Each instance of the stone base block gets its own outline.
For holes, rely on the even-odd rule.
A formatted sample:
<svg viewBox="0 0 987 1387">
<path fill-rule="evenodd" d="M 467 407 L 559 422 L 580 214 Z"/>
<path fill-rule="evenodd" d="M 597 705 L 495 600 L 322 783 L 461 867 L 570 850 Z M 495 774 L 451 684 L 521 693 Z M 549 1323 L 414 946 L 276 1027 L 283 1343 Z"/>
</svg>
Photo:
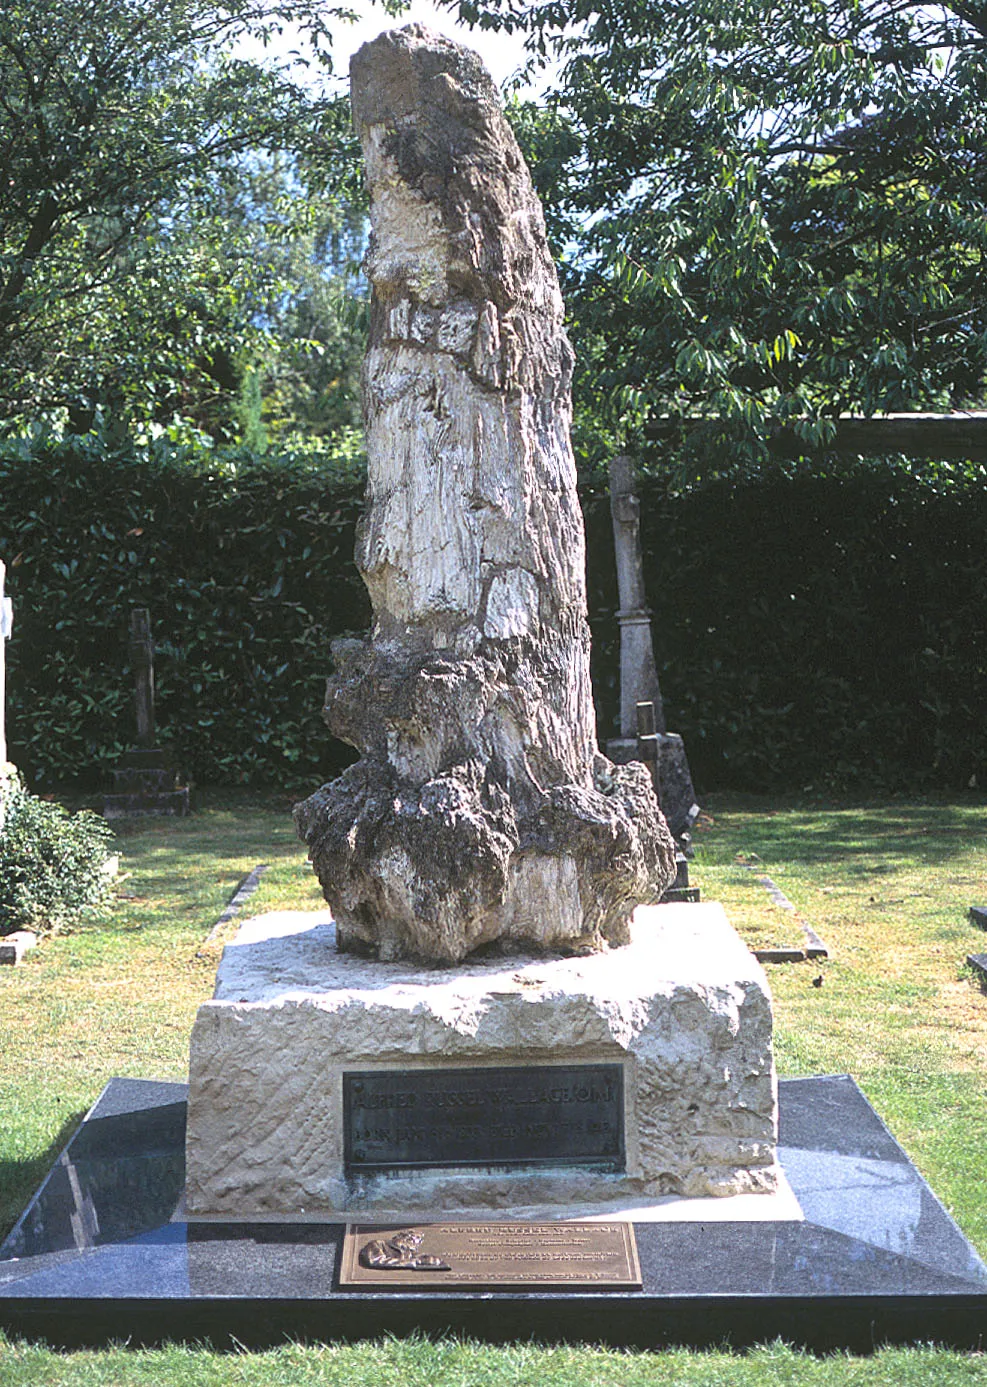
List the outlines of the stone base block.
<svg viewBox="0 0 987 1387">
<path fill-rule="evenodd" d="M 188 786 L 180 783 L 173 756 L 169 749 L 157 747 L 134 747 L 123 754 L 119 766 L 113 770 L 114 784 L 113 792 L 104 796 L 103 814 L 106 819 L 116 819 L 155 816 L 186 816 L 190 811 Z"/>
<path fill-rule="evenodd" d="M 701 898 L 701 892 L 699 887 L 687 887 L 677 888 L 673 887 L 666 891 L 661 899 L 661 904 L 678 903 L 698 903 Z"/>
<path fill-rule="evenodd" d="M 36 933 L 29 931 L 17 931 L 0 938 L 0 965 L 16 965 L 20 963 L 27 952 L 36 947 L 38 941 Z"/>
<path fill-rule="evenodd" d="M 192 1033 L 187 1148 L 187 1204 L 191 1215 L 241 1218 L 439 1212 L 446 1218 L 473 1210 L 579 1204 L 675 1194 L 698 1196 L 770 1191 L 776 1187 L 776 1085 L 771 1052 L 771 1004 L 765 975 L 716 904 L 639 907 L 628 946 L 585 957 L 498 956 L 443 970 L 365 960 L 335 951 L 333 926 L 328 916 L 294 912 L 248 920 L 222 955 L 214 999 L 200 1007 Z M 396 1104 L 417 1105 L 416 1122 L 432 1124 L 440 1144 L 452 1070 L 467 1070 L 462 1087 L 475 1146 L 487 1155 L 466 1167 L 360 1172 L 345 1144 L 343 1082 L 346 1073 L 383 1071 L 393 1083 Z M 541 1125 L 581 1120 L 571 1066 L 617 1065 L 622 1075 L 623 1142 L 617 1168 L 540 1163 L 505 1169 L 493 1097 L 539 1068 L 541 1090 L 523 1089 Z M 441 1103 L 430 1105 L 420 1071 L 443 1070 Z M 544 1066 L 571 1070 L 559 1086 L 544 1081 Z"/>
</svg>

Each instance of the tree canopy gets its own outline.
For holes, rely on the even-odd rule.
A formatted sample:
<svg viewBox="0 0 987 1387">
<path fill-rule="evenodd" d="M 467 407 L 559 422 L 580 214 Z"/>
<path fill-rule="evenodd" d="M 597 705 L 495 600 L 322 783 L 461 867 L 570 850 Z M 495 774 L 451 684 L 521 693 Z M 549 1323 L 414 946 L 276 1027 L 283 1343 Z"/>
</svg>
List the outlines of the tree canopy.
<svg viewBox="0 0 987 1387">
<path fill-rule="evenodd" d="M 707 421 L 691 438 L 707 457 L 761 459 L 770 434 L 793 419 L 808 442 L 827 437 L 826 415 L 981 404 L 987 375 L 987 4 L 974 0 L 934 6 L 889 0 L 443 0 L 466 21 L 514 29 L 524 36 L 544 94 L 510 107 L 546 209 L 577 349 L 576 430 L 586 459 L 602 456 L 650 412 Z M 325 433 L 355 421 L 363 304 L 350 276 L 365 234 L 359 166 L 345 99 L 298 80 L 297 60 L 327 71 L 343 12 L 312 0 L 8 0 L 0 15 L 0 428 L 59 410 L 79 429 L 103 414 L 124 426 L 175 419 L 218 438 L 259 438 L 258 420 L 276 437 Z M 248 34 L 279 58 L 256 62 L 235 44 Z M 289 24 L 301 52 L 283 53 Z"/>
<path fill-rule="evenodd" d="M 280 295 L 277 271 L 286 267 L 284 244 L 305 235 L 331 240 L 346 218 L 328 215 L 327 184 L 355 195 L 354 148 L 344 99 L 317 95 L 299 82 L 293 61 L 329 65 L 332 28 L 343 12 L 314 0 L 45 0 L 45 5 L 9 0 L 0 14 L 0 414 L 7 422 L 60 408 L 84 425 L 101 405 L 123 419 L 184 414 L 210 426 L 209 393 L 241 394 Z M 262 63 L 239 55 L 235 44 L 246 36 L 271 46 L 288 23 L 304 40 L 305 52 Z M 280 155 L 281 187 L 268 176 L 258 196 L 264 162 Z"/>
<path fill-rule="evenodd" d="M 758 457 L 760 444 L 780 422 L 795 418 L 807 439 L 826 438 L 826 414 L 962 406 L 982 399 L 987 371 L 987 6 L 974 0 L 935 6 L 885 0 L 518 0 L 469 0 L 456 6 L 465 19 L 521 30 L 550 83 L 542 108 L 518 113 L 564 271 L 580 373 L 576 390 L 583 410 L 597 419 L 639 418 L 647 409 L 710 419 L 702 444 Z"/>
</svg>

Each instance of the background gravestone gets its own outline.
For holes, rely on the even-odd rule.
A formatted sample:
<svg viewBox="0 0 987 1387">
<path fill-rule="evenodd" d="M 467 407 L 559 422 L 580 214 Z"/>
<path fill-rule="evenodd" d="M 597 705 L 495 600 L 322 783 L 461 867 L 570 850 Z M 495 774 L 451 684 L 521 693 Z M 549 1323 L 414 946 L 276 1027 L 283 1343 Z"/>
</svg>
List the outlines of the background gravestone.
<svg viewBox="0 0 987 1387">
<path fill-rule="evenodd" d="M 5 594 L 5 564 L 0 560 L 0 829 L 3 828 L 9 771 L 7 757 L 5 713 L 5 645 L 12 632 L 13 626 L 13 612 L 11 600 Z"/>
<path fill-rule="evenodd" d="M 636 493 L 634 461 L 624 454 L 611 460 L 609 471 L 610 495 L 620 608 L 617 613 L 620 630 L 620 737 L 607 740 L 607 753 L 615 762 L 624 763 L 639 758 L 639 704 L 646 703 L 653 706 L 653 723 L 648 734 L 656 737 L 655 773 L 662 810 L 675 838 L 686 845 L 699 812 L 682 737 L 667 731 L 652 640 L 651 611 L 647 604 L 640 530 L 640 503 Z"/>
<path fill-rule="evenodd" d="M 129 616 L 129 653 L 135 681 L 136 746 L 125 753 L 120 766 L 114 769 L 114 792 L 104 796 L 104 815 L 107 819 L 149 816 L 183 816 L 189 813 L 189 790 L 187 785 L 181 785 L 170 752 L 157 746 L 154 706 L 154 652 L 149 610 L 135 607 Z"/>
</svg>

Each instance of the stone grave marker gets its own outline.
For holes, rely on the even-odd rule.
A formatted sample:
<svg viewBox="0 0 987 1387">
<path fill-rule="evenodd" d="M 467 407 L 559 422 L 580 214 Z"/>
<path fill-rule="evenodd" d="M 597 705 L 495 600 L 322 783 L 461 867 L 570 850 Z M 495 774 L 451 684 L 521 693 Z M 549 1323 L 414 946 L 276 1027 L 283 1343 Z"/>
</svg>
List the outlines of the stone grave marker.
<svg viewBox="0 0 987 1387">
<path fill-rule="evenodd" d="M 436 38 L 434 46 L 403 31 L 361 48 L 351 64 L 353 115 L 365 156 L 373 228 L 366 267 L 372 288 L 370 331 L 363 378 L 368 464 L 367 504 L 356 556 L 375 614 L 369 638 L 336 643 L 324 714 L 334 732 L 359 750 L 362 759 L 296 809 L 296 820 L 336 920 L 340 946 L 451 963 L 495 941 L 586 951 L 624 942 L 634 906 L 657 897 L 674 875 L 674 845 L 640 765 L 613 766 L 598 751 L 590 678 L 584 535 L 570 435 L 573 353 L 563 327 L 563 303 L 537 196 L 492 81 L 477 56 Z"/>
<path fill-rule="evenodd" d="M 154 695 L 154 647 L 151 635 L 149 610 L 137 607 L 131 612 L 129 647 L 131 664 L 134 671 L 137 736 L 137 745 L 142 748 L 154 747 L 155 740 Z"/>
<path fill-rule="evenodd" d="M 611 460 L 609 471 L 611 508 L 620 606 L 617 614 L 620 630 L 620 736 L 606 741 L 607 754 L 613 761 L 625 765 L 639 756 L 637 709 L 643 702 L 652 705 L 657 759 L 656 791 L 659 795 L 663 813 L 676 840 L 687 846 L 691 829 L 699 812 L 682 737 L 667 731 L 653 647 L 650 609 L 646 598 L 640 530 L 640 503 L 636 491 L 633 459 L 623 454 Z"/>
<path fill-rule="evenodd" d="M 668 741 L 657 729 L 657 711 L 653 702 L 641 700 L 636 705 L 637 731 L 637 759 L 648 768 L 660 804 L 663 798 L 662 776 L 663 760 L 663 743 Z M 690 885 L 688 856 L 681 848 L 676 849 L 676 875 L 661 897 L 661 903 L 698 903 L 700 899 L 700 888 Z M 667 755 L 663 764 L 666 771 L 671 770 L 671 760 Z"/>
<path fill-rule="evenodd" d="M 968 955 L 966 961 L 975 974 L 982 987 L 987 986 L 987 954 L 980 953 Z"/>
<path fill-rule="evenodd" d="M 135 685 L 136 745 L 125 753 L 120 766 L 114 769 L 114 791 L 104 797 L 104 816 L 109 819 L 148 816 L 183 816 L 189 813 L 189 790 L 187 785 L 181 785 L 171 752 L 156 745 L 154 690 L 154 648 L 148 608 L 135 608 L 129 616 L 129 651 Z"/>
</svg>

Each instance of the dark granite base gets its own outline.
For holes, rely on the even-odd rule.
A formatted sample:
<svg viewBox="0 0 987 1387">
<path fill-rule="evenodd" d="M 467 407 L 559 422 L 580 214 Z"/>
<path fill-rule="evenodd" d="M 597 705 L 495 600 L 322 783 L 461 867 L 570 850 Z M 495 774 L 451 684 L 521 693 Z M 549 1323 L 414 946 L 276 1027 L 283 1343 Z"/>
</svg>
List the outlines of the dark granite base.
<svg viewBox="0 0 987 1387">
<path fill-rule="evenodd" d="M 674 1344 L 743 1346 L 779 1337 L 815 1350 L 869 1351 L 881 1343 L 933 1342 L 980 1349 L 987 1334 L 987 1270 L 849 1077 L 788 1080 L 780 1084 L 782 1164 L 806 1217 L 800 1222 L 637 1223 L 636 1233 L 643 1277 L 642 1291 L 342 1291 L 337 1287 L 342 1225 L 186 1223 L 177 1215 L 184 1176 L 184 1085 L 132 1080 L 112 1080 L 0 1250 L 0 1328 L 66 1346 L 120 1340 L 146 1345 L 171 1338 L 258 1347 L 291 1338 L 350 1339 L 393 1333 L 460 1333 L 493 1341 L 529 1339 L 650 1347 Z"/>
</svg>

